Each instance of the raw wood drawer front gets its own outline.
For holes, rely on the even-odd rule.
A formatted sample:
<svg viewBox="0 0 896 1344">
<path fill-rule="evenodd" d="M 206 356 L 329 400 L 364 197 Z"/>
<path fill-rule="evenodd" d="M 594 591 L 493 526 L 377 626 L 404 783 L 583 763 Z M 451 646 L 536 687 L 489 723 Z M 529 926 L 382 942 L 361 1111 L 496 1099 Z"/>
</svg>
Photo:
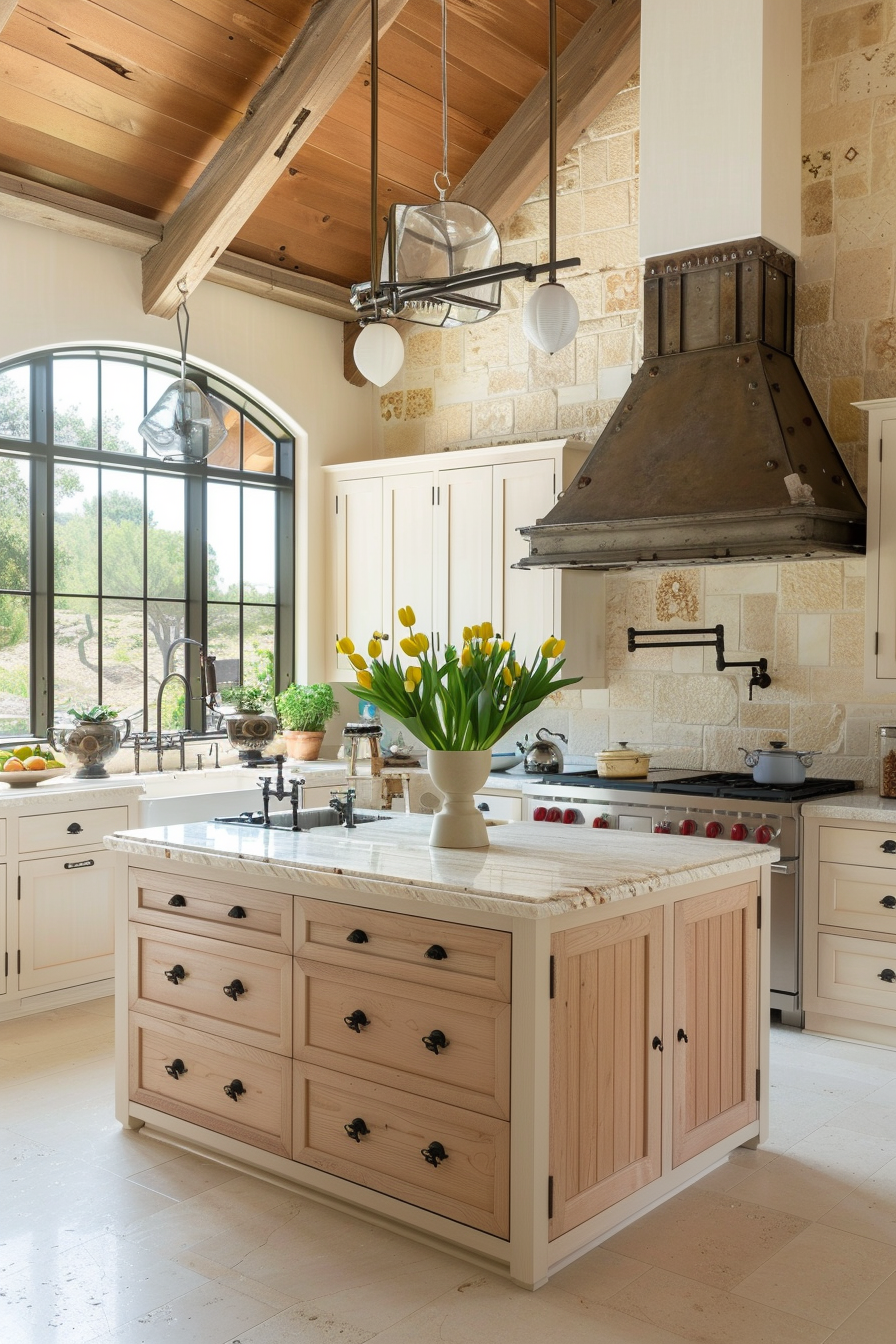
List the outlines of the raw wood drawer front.
<svg viewBox="0 0 896 1344">
<path fill-rule="evenodd" d="M 303 898 L 296 900 L 295 925 L 296 950 L 303 958 L 322 961 L 345 968 L 362 969 L 420 984 L 432 985 L 507 1002 L 510 998 L 511 935 L 504 932 L 439 921 L 420 916 L 391 913 Z"/>
<path fill-rule="evenodd" d="M 822 861 L 864 865 L 888 869 L 896 873 L 896 826 L 891 830 L 863 830 L 832 826 L 821 826 L 819 832 L 819 854 Z"/>
<path fill-rule="evenodd" d="M 101 846 L 104 836 L 128 828 L 128 811 L 126 807 L 108 807 L 20 817 L 18 837 L 20 853 L 30 853 L 58 849 L 71 850 L 89 846 L 94 847 Z"/>
<path fill-rule="evenodd" d="M 820 997 L 884 1010 L 873 1020 L 896 1023 L 896 944 L 830 934 L 820 933 L 818 947 L 818 993 Z"/>
<path fill-rule="evenodd" d="M 132 1013 L 130 1017 L 129 1093 L 132 1100 L 285 1157 L 290 1157 L 291 1137 L 292 1065 L 288 1058 L 237 1043 L 223 1042 L 213 1035 Z"/>
<path fill-rule="evenodd" d="M 293 898 L 220 883 L 207 879 L 183 878 L 167 873 L 132 870 L 130 876 L 129 906 L 131 919 L 171 929 L 181 929 L 251 946 L 286 952 L 291 952 Z"/>
<path fill-rule="evenodd" d="M 310 1065 L 295 1063 L 293 1159 L 505 1239 L 509 1236 L 509 1127 L 508 1123 L 359 1079 L 351 1078 Z"/>
<path fill-rule="evenodd" d="M 510 1005 L 427 987 L 419 987 L 360 972 L 347 976 L 343 970 L 300 958 L 296 965 L 295 996 L 294 1056 L 298 1059 L 502 1118 L 509 1119 Z"/>
<path fill-rule="evenodd" d="M 819 923 L 896 935 L 896 871 L 891 878 L 879 869 L 827 862 L 819 864 Z"/>
<path fill-rule="evenodd" d="M 216 1035 L 283 1054 L 291 1054 L 291 957 L 260 949 L 244 948 L 206 937 L 131 924 L 130 1007 L 156 1017 L 206 1030 Z"/>
</svg>

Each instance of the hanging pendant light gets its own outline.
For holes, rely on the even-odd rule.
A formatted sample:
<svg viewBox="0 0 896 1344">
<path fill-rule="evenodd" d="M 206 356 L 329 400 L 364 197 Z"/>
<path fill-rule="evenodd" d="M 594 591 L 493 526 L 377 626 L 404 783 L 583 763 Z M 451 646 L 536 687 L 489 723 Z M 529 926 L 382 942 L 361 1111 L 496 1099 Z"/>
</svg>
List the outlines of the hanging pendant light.
<svg viewBox="0 0 896 1344">
<path fill-rule="evenodd" d="M 138 431 L 154 452 L 165 461 L 198 463 L 203 461 L 226 439 L 228 432 L 218 407 L 195 382 L 186 377 L 186 367 L 189 324 L 185 284 L 182 280 L 177 286 L 184 296 L 177 311 L 176 317 L 181 353 L 181 376 L 170 385 L 141 422 Z"/>
<path fill-rule="evenodd" d="M 356 367 L 366 379 L 378 386 L 384 386 L 395 377 L 403 365 L 405 354 L 402 338 L 394 327 L 383 321 L 375 321 L 363 327 L 354 345 L 353 356 Z"/>
<path fill-rule="evenodd" d="M 556 0 L 549 0 L 550 23 L 549 50 L 549 269 L 548 281 L 537 289 L 525 306 L 523 314 L 523 329 L 528 341 L 549 355 L 568 345 L 575 338 L 579 322 L 578 306 L 569 291 L 557 281 L 557 140 L 558 104 Z"/>
</svg>

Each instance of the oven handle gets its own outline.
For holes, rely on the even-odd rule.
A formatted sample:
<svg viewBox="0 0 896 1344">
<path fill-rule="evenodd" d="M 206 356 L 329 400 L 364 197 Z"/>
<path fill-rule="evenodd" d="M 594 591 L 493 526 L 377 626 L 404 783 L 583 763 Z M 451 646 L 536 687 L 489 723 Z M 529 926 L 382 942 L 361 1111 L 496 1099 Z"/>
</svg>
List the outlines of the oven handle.
<svg viewBox="0 0 896 1344">
<path fill-rule="evenodd" d="M 772 873 L 788 875 L 794 875 L 797 870 L 796 862 L 783 862 L 781 863 L 771 863 L 770 868 Z"/>
</svg>

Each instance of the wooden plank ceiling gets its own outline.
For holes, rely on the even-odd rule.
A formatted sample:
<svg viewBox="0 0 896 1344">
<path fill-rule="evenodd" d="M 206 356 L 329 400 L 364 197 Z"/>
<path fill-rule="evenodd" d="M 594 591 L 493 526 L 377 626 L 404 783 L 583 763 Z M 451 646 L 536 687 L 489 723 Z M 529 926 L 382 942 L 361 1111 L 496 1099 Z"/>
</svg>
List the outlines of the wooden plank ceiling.
<svg viewBox="0 0 896 1344">
<path fill-rule="evenodd" d="M 309 16 L 310 0 L 19 0 L 0 33 L 0 170 L 164 223 L 231 131 Z M 291 271 L 347 285 L 368 273 L 369 68 L 363 67 L 334 105 L 230 245 L 230 251 Z M 450 173 L 459 182 L 546 73 L 547 0 L 449 0 Z M 380 43 L 380 206 L 384 215 L 392 202 L 434 199 L 433 175 L 441 165 L 439 45 L 439 0 L 410 0 Z M 602 0 L 559 0 L 558 23 L 561 52 Z"/>
</svg>

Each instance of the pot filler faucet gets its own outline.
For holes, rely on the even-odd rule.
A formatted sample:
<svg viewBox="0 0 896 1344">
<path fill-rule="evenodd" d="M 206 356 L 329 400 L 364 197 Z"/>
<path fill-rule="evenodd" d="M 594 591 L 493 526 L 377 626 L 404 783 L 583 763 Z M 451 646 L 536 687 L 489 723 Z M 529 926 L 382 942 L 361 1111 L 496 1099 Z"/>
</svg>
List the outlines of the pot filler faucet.
<svg viewBox="0 0 896 1344">
<path fill-rule="evenodd" d="M 171 669 L 172 656 L 179 646 L 190 644 L 198 646 L 200 663 L 200 699 L 211 712 L 215 713 L 214 696 L 217 691 L 217 682 L 214 655 L 209 655 L 200 641 L 191 638 L 183 637 L 172 642 L 168 648 L 165 661 L 165 675 L 160 683 L 157 700 L 156 748 L 158 769 L 162 770 L 163 739 L 162 730 L 162 703 L 165 690 L 171 681 L 181 681 L 185 692 L 184 715 L 184 732 L 192 732 L 192 689 L 185 675 Z"/>
<path fill-rule="evenodd" d="M 743 661 L 729 661 L 725 659 L 724 625 L 719 624 L 711 628 L 672 631 L 664 629 L 638 630 L 628 627 L 628 651 L 632 653 L 644 648 L 711 647 L 716 649 L 716 667 L 719 672 L 732 668 L 750 667 L 752 674 L 749 683 L 749 700 L 752 701 L 753 688 L 766 689 L 771 685 L 771 677 L 768 671 L 768 661 L 765 657 Z M 711 635 L 711 639 L 692 638 L 673 640 L 665 637 L 671 633 L 678 633 L 696 636 Z M 664 637 L 657 640 L 656 636 Z"/>
</svg>

